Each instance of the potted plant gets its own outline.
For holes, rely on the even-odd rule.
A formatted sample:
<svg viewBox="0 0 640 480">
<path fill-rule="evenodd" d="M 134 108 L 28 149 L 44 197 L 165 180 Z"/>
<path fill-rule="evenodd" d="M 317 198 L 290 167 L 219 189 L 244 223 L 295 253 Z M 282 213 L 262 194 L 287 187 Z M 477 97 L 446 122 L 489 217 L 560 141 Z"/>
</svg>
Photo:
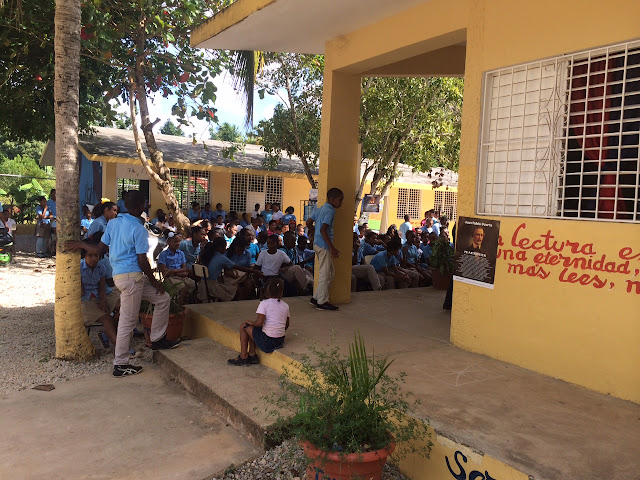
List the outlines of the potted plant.
<svg viewBox="0 0 640 480">
<path fill-rule="evenodd" d="M 354 342 L 349 345 L 349 355 L 343 355 L 335 345 L 325 351 L 309 347 L 316 358 L 314 365 L 309 356 L 304 356 L 298 368 L 286 368 L 281 380 L 281 394 L 271 399 L 280 410 L 271 412 L 280 418 L 275 436 L 293 436 L 302 448 L 307 461 L 307 478 L 318 478 L 336 480 L 357 479 L 380 480 L 385 462 L 390 455 L 396 460 L 409 453 L 428 457 L 432 443 L 425 423 L 408 415 L 410 394 L 402 391 L 403 373 L 392 376 L 387 372 L 393 360 L 368 356 L 362 338 L 357 333 Z M 282 417 L 283 412 L 293 412 L 293 418 Z M 396 450 L 396 443 L 403 446 Z"/>
<path fill-rule="evenodd" d="M 161 283 L 171 298 L 169 313 L 169 321 L 166 332 L 166 336 L 167 340 L 174 341 L 178 340 L 182 335 L 183 326 L 186 315 L 186 309 L 180 304 L 179 300 L 181 292 L 184 287 L 184 283 L 177 281 L 169 281 L 166 279 L 162 279 Z M 153 304 L 143 299 L 140 309 L 139 317 L 144 329 L 145 341 L 147 347 L 151 347 L 151 340 L 150 335 L 154 306 Z"/>
<path fill-rule="evenodd" d="M 432 246 L 432 250 L 430 259 L 430 263 L 432 268 L 432 276 L 433 288 L 441 290 L 447 290 L 451 280 L 454 269 L 454 249 L 446 238 L 441 237 L 436 240 Z"/>
</svg>

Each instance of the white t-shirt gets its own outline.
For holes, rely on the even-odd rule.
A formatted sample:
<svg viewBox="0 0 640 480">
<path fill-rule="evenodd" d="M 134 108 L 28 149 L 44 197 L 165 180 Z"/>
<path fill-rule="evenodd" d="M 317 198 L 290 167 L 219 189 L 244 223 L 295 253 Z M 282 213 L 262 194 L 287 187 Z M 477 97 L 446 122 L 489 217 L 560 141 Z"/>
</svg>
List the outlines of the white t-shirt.
<svg viewBox="0 0 640 480">
<path fill-rule="evenodd" d="M 257 218 L 257 217 L 260 213 L 259 211 L 255 211 L 255 210 L 251 212 L 251 218 Z"/>
<path fill-rule="evenodd" d="M 262 329 L 264 334 L 272 338 L 279 338 L 285 336 L 286 321 L 289 316 L 289 307 L 287 303 L 282 300 L 272 298 L 261 301 L 257 309 L 256 313 L 265 315 L 265 320 Z"/>
<path fill-rule="evenodd" d="M 401 240 L 402 238 L 402 243 L 406 242 L 406 235 L 407 231 L 412 230 L 412 224 L 409 222 L 403 222 L 405 223 L 401 224 L 399 229 Z"/>
<path fill-rule="evenodd" d="M 272 220 L 276 220 L 277 221 L 281 220 L 284 215 L 284 214 L 280 209 L 279 211 L 272 214 Z"/>
<path fill-rule="evenodd" d="M 10 235 L 12 235 L 16 228 L 16 221 L 11 218 L 9 218 L 6 222 L 0 219 L 0 228 L 7 228 Z"/>
<path fill-rule="evenodd" d="M 261 267 L 262 273 L 266 276 L 277 276 L 282 265 L 290 263 L 291 260 L 285 252 L 281 250 L 277 250 L 274 254 L 270 254 L 267 250 L 261 251 L 256 262 L 256 265 Z"/>
</svg>

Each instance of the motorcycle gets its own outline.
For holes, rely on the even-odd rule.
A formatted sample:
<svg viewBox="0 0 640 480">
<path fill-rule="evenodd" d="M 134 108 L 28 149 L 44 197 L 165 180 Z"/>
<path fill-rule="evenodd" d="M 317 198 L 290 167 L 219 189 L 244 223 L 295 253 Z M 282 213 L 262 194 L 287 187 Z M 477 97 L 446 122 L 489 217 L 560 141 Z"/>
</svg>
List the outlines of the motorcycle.
<svg viewBox="0 0 640 480">
<path fill-rule="evenodd" d="M 13 237 L 8 233 L 8 229 L 0 229 L 0 267 L 8 264 L 11 262 L 13 254 L 13 247 L 14 241 Z"/>
</svg>

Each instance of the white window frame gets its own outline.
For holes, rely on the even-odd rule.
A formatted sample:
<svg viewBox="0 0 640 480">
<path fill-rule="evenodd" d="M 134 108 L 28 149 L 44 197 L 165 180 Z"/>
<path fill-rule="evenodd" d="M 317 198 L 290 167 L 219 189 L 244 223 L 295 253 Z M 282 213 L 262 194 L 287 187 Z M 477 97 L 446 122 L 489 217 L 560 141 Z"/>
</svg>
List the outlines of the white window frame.
<svg viewBox="0 0 640 480">
<path fill-rule="evenodd" d="M 455 221 L 457 218 L 457 192 L 450 190 L 435 190 L 434 209 L 439 211 L 443 214 L 447 215 L 450 221 Z"/>
<path fill-rule="evenodd" d="M 179 206 L 183 210 L 187 210 L 191 207 L 191 203 L 195 201 L 199 202 L 203 207 L 205 203 L 210 203 L 211 195 L 211 172 L 207 170 L 193 170 L 178 168 L 170 168 L 170 175 L 172 179 L 172 186 L 176 189 L 173 176 L 179 176 L 186 179 L 186 191 L 185 191 L 183 182 L 183 190 L 181 190 L 182 195 L 179 197 L 182 201 Z M 196 184 L 195 177 L 208 178 L 208 188 L 203 195 L 196 195 Z"/>
<path fill-rule="evenodd" d="M 586 60 L 590 63 L 602 59 L 607 61 L 607 72 L 637 67 L 635 63 L 628 67 L 626 60 L 630 54 L 636 55 L 640 46 L 640 39 L 486 72 L 483 77 L 482 111 L 480 128 L 476 196 L 476 213 L 480 215 L 545 218 L 633 223 L 639 223 L 638 200 L 640 188 L 636 186 L 634 208 L 631 212 L 619 212 L 617 208 L 619 196 L 618 187 L 633 188 L 633 185 L 619 185 L 620 175 L 636 175 L 636 185 L 640 180 L 640 161 L 638 161 L 638 172 L 620 170 L 624 118 L 619 120 L 618 169 L 616 173 L 614 218 L 602 218 L 597 202 L 605 198 L 600 196 L 600 179 L 596 185 L 596 196 L 583 197 L 596 203 L 594 209 L 582 208 L 583 179 L 595 172 L 585 170 L 583 165 L 589 162 L 582 154 L 578 197 L 566 196 L 567 190 L 576 186 L 564 184 L 570 173 L 566 171 L 570 125 L 572 84 L 571 77 L 575 64 Z M 544 77 L 554 81 L 537 81 L 538 93 L 528 90 L 529 73 L 538 70 L 543 77 L 543 69 L 553 69 L 552 74 Z M 625 57 L 625 67 L 620 68 L 608 63 L 610 57 Z M 514 93 L 514 85 L 522 85 L 522 81 L 508 82 L 519 74 L 521 79 L 524 70 L 524 93 L 519 90 Z M 622 104 L 611 111 L 624 111 L 626 74 L 622 81 Z M 577 209 L 565 211 L 566 201 L 577 200 Z M 527 101 L 529 92 L 538 103 Z M 500 138 L 498 132 L 506 129 L 506 137 Z M 506 96 L 502 91 L 503 87 L 512 89 Z M 534 117 L 534 123 L 527 124 L 527 117 Z M 527 128 L 529 133 L 535 129 L 535 136 L 526 136 Z M 508 114 L 505 118 L 500 110 L 508 110 Z M 526 204 L 521 202 L 521 196 L 529 200 Z M 605 125 L 605 117 L 603 113 L 601 125 Z M 605 129 L 601 126 L 600 141 Z M 596 174 L 600 177 L 601 171 L 599 166 Z M 603 88 L 607 88 L 606 74 Z M 531 158 L 522 160 L 526 153 Z M 507 117 L 509 122 L 499 123 Z M 599 110 L 589 110 L 591 115 Z M 633 218 L 618 218 L 622 215 Z M 586 150 L 584 139 L 582 149 Z M 610 99 L 616 95 L 606 95 Z M 635 148 L 626 144 L 625 148 Z"/>
<path fill-rule="evenodd" d="M 275 176 L 252 174 L 236 173 L 232 173 L 231 182 L 229 206 L 229 210 L 238 212 L 239 214 L 251 212 L 253 205 L 250 205 L 251 208 L 247 209 L 247 197 L 251 198 L 251 193 L 264 193 L 264 199 L 261 206 L 264 207 L 264 203 L 278 203 L 282 206 L 283 186 L 283 177 Z"/>
<path fill-rule="evenodd" d="M 414 220 L 421 218 L 421 204 L 422 190 L 418 189 L 404 188 L 398 188 L 397 213 L 397 218 L 402 220 L 407 213 Z M 402 197 L 406 197 L 406 200 L 401 204 Z"/>
</svg>

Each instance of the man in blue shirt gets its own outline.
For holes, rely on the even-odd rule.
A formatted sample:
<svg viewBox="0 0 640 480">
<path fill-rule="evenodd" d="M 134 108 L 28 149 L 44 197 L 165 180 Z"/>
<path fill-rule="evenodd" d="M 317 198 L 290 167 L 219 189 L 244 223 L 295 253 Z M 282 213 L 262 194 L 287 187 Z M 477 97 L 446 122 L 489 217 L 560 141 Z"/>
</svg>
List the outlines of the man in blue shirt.
<svg viewBox="0 0 640 480">
<path fill-rule="evenodd" d="M 186 260 L 186 266 L 188 270 L 191 270 L 201 250 L 201 245 L 205 243 L 206 237 L 201 226 L 191 226 L 192 238 L 183 240 L 179 244 L 179 249 L 184 253 Z"/>
<path fill-rule="evenodd" d="M 339 308 L 329 303 L 329 287 L 335 275 L 335 270 L 332 259 L 338 257 L 341 253 L 333 246 L 333 226 L 335 215 L 335 210 L 341 206 L 344 198 L 343 192 L 337 188 L 330 188 L 327 193 L 327 202 L 321 207 L 315 210 L 307 222 L 309 233 L 314 232 L 314 244 L 313 248 L 316 254 L 316 267 L 319 273 L 318 278 L 318 286 L 313 296 L 310 301 L 318 310 L 337 310 Z"/>
<path fill-rule="evenodd" d="M 96 245 L 78 241 L 65 242 L 66 249 L 81 249 L 101 255 L 109 251 L 114 283 L 121 293 L 120 319 L 118 326 L 113 375 L 119 377 L 138 374 L 143 368 L 129 364 L 129 346 L 133 330 L 138 321 L 141 300 L 147 300 L 154 305 L 151 333 L 152 349 L 156 350 L 161 349 L 173 348 L 179 344 L 166 339 L 170 303 L 171 299 L 161 283 L 155 278 L 147 257 L 149 247 L 148 234 L 141 217 L 146 204 L 145 196 L 141 192 L 133 191 L 126 196 L 126 206 L 128 213 L 120 215 L 109 222 L 100 242 Z"/>
<path fill-rule="evenodd" d="M 272 218 L 271 204 L 269 203 L 265 203 L 265 208 L 261 213 L 262 218 L 263 216 L 263 221 L 265 225 L 268 225 Z"/>
</svg>

